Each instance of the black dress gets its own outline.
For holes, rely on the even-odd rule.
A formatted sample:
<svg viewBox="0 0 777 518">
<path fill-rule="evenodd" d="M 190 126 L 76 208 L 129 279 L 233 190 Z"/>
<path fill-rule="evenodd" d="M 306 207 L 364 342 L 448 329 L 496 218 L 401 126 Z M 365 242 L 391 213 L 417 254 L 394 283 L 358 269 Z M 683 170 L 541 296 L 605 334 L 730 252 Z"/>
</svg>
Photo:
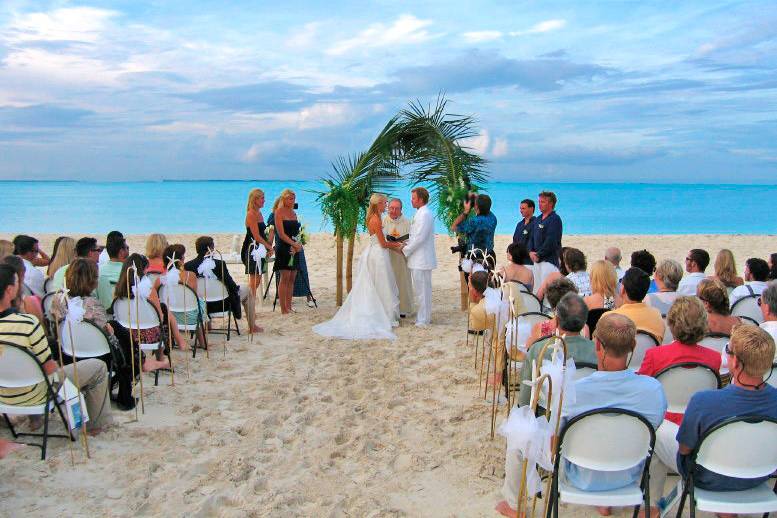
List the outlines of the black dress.
<svg viewBox="0 0 777 518">
<path fill-rule="evenodd" d="M 274 265 L 275 270 L 297 270 L 299 266 L 296 256 L 291 255 L 291 246 L 278 236 L 276 240 L 276 257 Z M 295 238 L 299 233 L 301 226 L 300 221 L 290 220 L 283 221 L 285 235 L 291 239 Z M 293 262 L 292 257 L 295 257 Z"/>
<path fill-rule="evenodd" d="M 257 265 L 250 253 L 251 249 L 251 245 L 254 241 L 253 236 L 249 227 L 246 227 L 246 233 L 241 250 L 241 259 L 245 267 L 245 274 L 260 274 L 264 271 L 265 259 L 261 259 L 261 265 Z M 265 240 L 267 240 L 266 230 L 266 226 L 264 222 L 259 222 L 258 225 L 259 235 Z"/>
</svg>

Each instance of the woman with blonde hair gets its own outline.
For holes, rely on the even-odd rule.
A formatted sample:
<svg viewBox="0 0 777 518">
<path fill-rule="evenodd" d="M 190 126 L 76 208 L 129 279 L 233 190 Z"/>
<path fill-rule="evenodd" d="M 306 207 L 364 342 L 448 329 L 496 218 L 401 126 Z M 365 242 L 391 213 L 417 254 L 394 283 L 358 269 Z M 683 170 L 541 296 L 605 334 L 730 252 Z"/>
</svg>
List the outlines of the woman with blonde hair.
<svg viewBox="0 0 777 518">
<path fill-rule="evenodd" d="M 69 264 L 76 258 L 75 244 L 76 246 L 75 239 L 65 236 L 60 236 L 55 241 L 51 258 L 47 270 L 46 276 L 52 279 L 58 269 Z"/>
<path fill-rule="evenodd" d="M 390 262 L 389 249 L 399 250 L 403 245 L 399 242 L 388 242 L 383 234 L 381 217 L 386 207 L 386 199 L 384 195 L 375 193 L 371 195 L 365 223 L 369 234 L 369 242 L 359 259 L 357 274 L 351 290 L 342 306 L 331 320 L 313 327 L 314 332 L 322 336 L 346 339 L 395 339 L 392 328 L 399 325 L 399 292 Z"/>
<path fill-rule="evenodd" d="M 617 274 L 614 267 L 610 262 L 603 260 L 599 260 L 592 263 L 590 274 L 590 286 L 592 294 L 583 298 L 589 309 L 605 309 L 610 310 L 617 307 L 616 296 Z"/>
<path fill-rule="evenodd" d="M 245 220 L 246 234 L 241 249 L 241 258 L 245 268 L 245 272 L 249 277 L 249 297 L 247 301 L 247 319 L 254 332 L 262 332 L 263 328 L 255 324 L 254 320 L 256 292 L 257 288 L 261 283 L 262 274 L 265 268 L 266 261 L 263 257 L 258 264 L 252 254 L 256 246 L 262 245 L 266 248 L 267 257 L 273 256 L 274 251 L 267 235 L 267 228 L 261 210 L 265 202 L 265 193 L 260 189 L 256 188 L 249 191 Z"/>
<path fill-rule="evenodd" d="M 156 274 L 161 274 L 166 272 L 166 265 L 163 256 L 165 250 L 168 245 L 165 235 L 161 234 L 155 233 L 148 236 L 145 246 L 145 254 L 149 263 L 147 273 Z"/>
<path fill-rule="evenodd" d="M 282 314 L 288 314 L 291 310 L 294 283 L 299 265 L 296 261 L 296 254 L 302 250 L 303 246 L 297 239 L 301 227 L 294 209 L 296 202 L 296 194 L 290 189 L 284 189 L 276 202 L 277 207 L 274 211 L 274 219 L 276 230 L 276 259 L 274 267 L 276 271 L 280 272 L 278 291 L 279 302 Z"/>
<path fill-rule="evenodd" d="M 710 276 L 711 278 L 720 280 L 726 288 L 734 288 L 744 284 L 743 278 L 738 276 L 737 273 L 735 261 L 733 253 L 728 249 L 721 249 L 717 254 L 714 265 L 714 275 Z"/>
</svg>

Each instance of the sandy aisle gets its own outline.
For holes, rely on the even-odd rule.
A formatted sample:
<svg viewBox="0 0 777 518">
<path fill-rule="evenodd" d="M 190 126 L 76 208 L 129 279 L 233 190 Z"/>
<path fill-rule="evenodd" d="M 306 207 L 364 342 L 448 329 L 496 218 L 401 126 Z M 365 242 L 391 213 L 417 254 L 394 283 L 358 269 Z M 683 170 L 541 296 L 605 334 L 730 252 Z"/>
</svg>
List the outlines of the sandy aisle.
<svg viewBox="0 0 777 518">
<path fill-rule="evenodd" d="M 320 307 L 313 311 L 297 300 L 297 313 L 285 319 L 266 305 L 258 311 L 266 332 L 251 343 L 246 335 L 230 340 L 224 359 L 221 336 L 212 338 L 210 360 L 200 355 L 191 364 L 191 378 L 187 381 L 180 352 L 175 388 L 164 374 L 155 388 L 152 377 L 146 377 L 146 413 L 138 423 L 126 424 L 135 414 L 114 412 L 118 426 L 91 440 L 92 459 L 87 462 L 79 452 L 73 468 L 65 440 L 53 439 L 46 463 L 39 461 L 39 450 L 32 448 L 0 461 L 2 516 L 158 516 L 493 516 L 503 473 L 503 440 L 488 440 L 489 406 L 476 396 L 476 379 L 471 366 L 471 352 L 464 347 L 464 315 L 458 311 L 458 279 L 448 237 L 438 236 L 437 247 L 441 265 L 434 275 L 433 327 L 421 330 L 406 324 L 398 330 L 396 342 L 374 341 L 354 343 L 319 339 L 309 328 L 334 313 L 334 248 L 328 235 L 314 235 L 307 254 L 312 286 Z M 564 243 L 582 248 L 590 258 L 599 257 L 610 243 L 621 246 L 626 257 L 633 249 L 647 247 L 659 258 L 682 259 L 689 246 L 705 247 L 714 255 L 723 246 L 733 249 L 740 270 L 749 255 L 764 257 L 777 248 L 774 236 L 570 236 Z M 562 509 L 563 516 L 590 516 L 590 509 Z M 170 242 L 183 242 L 189 250 L 195 236 L 168 236 Z M 217 245 L 229 250 L 231 235 L 217 235 Z M 143 236 L 132 236 L 131 249 L 142 252 Z M 44 250 L 49 250 L 54 236 L 40 236 Z M 243 280 L 242 266 L 232 266 L 233 276 Z M 503 251 L 509 238 L 501 236 L 496 247 Z"/>
</svg>

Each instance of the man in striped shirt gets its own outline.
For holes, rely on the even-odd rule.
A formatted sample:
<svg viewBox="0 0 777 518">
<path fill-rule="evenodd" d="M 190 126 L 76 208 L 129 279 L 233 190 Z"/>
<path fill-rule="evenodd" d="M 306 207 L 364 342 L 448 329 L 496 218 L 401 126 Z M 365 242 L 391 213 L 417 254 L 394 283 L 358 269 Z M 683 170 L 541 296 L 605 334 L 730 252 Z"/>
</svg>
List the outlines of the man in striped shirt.
<svg viewBox="0 0 777 518">
<path fill-rule="evenodd" d="M 49 345 L 40 323 L 35 316 L 15 312 L 11 305 L 20 286 L 15 270 L 7 265 L 0 265 L 0 340 L 18 345 L 29 349 L 43 366 L 45 373 L 50 376 L 59 370 L 57 364 L 51 357 Z M 98 359 L 87 359 L 76 362 L 81 391 L 85 398 L 90 420 L 90 429 L 96 431 L 110 422 L 110 405 L 107 369 L 105 363 Z M 28 387 L 0 388 L 0 402 L 14 405 L 31 406 L 45 403 L 47 394 L 45 381 Z M 67 365 L 59 373 L 59 380 L 64 375 L 74 383 L 74 365 Z M 0 362 L 4 360 L 2 354 L 4 347 L 0 345 Z"/>
</svg>

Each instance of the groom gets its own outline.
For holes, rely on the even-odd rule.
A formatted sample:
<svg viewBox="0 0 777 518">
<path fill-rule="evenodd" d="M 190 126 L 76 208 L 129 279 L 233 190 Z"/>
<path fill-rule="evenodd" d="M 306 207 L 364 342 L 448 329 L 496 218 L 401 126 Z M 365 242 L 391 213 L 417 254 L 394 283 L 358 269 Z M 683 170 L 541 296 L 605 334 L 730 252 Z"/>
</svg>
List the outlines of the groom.
<svg viewBox="0 0 777 518">
<path fill-rule="evenodd" d="M 437 265 L 434 238 L 434 219 L 428 207 L 429 195 L 428 191 L 422 187 L 417 187 L 411 190 L 411 204 L 417 211 L 412 220 L 409 237 L 402 250 L 407 259 L 407 265 L 410 269 L 413 288 L 415 294 L 417 311 L 416 326 L 423 327 L 430 325 L 432 296 L 431 277 L 432 271 Z"/>
</svg>

